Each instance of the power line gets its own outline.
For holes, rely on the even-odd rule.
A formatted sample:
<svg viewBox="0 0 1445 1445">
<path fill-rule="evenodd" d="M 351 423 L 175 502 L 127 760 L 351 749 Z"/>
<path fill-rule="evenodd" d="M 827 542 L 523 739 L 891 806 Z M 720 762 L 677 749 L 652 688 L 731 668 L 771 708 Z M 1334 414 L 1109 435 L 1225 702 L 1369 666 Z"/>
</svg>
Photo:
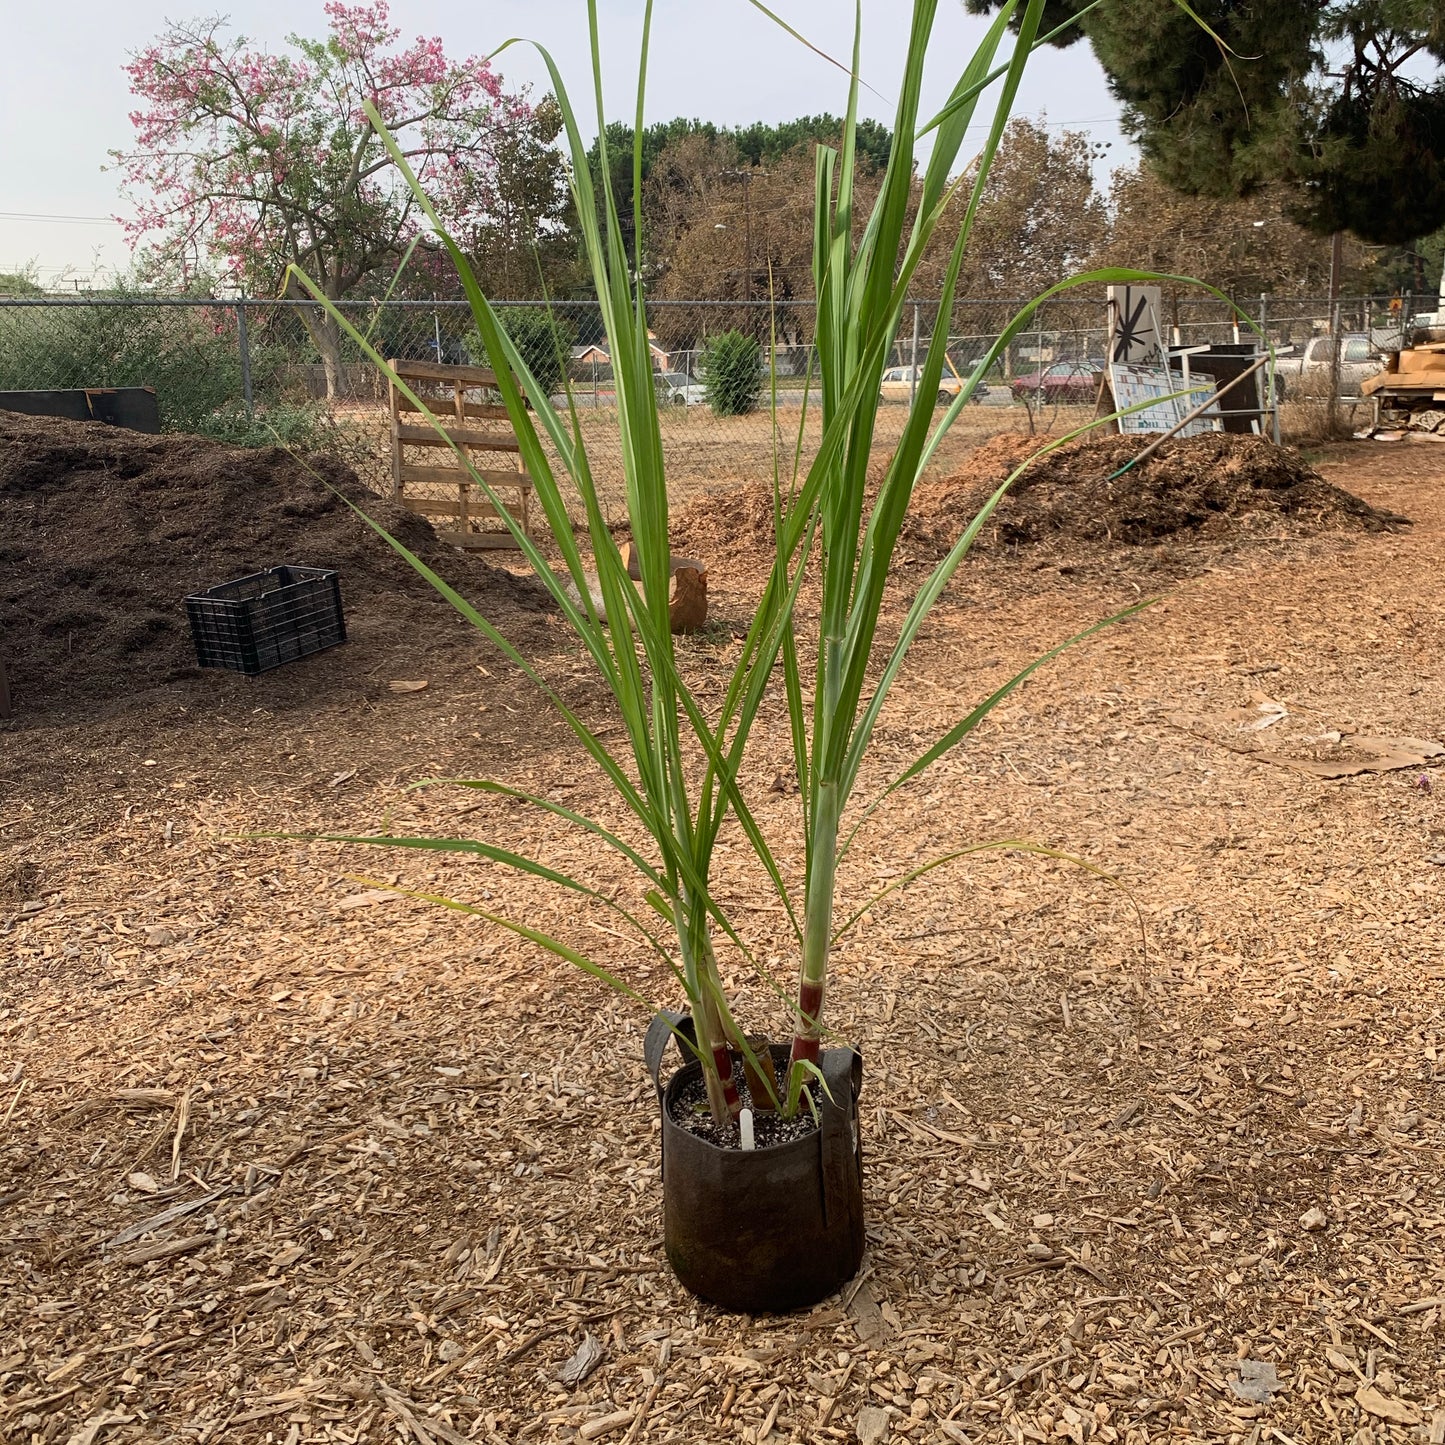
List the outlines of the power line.
<svg viewBox="0 0 1445 1445">
<path fill-rule="evenodd" d="M 22 221 L 52 223 L 97 223 L 124 224 L 113 216 L 87 216 L 52 213 L 29 213 L 0 211 L 0 220 L 9 221 Z"/>
</svg>

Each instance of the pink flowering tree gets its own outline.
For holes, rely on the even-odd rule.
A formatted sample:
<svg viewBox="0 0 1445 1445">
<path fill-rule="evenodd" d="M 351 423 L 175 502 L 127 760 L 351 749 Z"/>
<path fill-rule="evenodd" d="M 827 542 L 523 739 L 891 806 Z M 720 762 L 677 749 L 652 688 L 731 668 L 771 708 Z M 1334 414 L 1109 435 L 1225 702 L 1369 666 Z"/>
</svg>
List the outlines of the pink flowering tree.
<svg viewBox="0 0 1445 1445">
<path fill-rule="evenodd" d="M 531 119 L 525 95 L 507 94 L 486 59 L 448 60 L 437 37 L 402 46 L 384 0 L 355 5 L 327 0 L 329 35 L 322 41 L 290 36 L 290 53 L 272 54 L 225 35 L 224 20 L 172 25 L 125 67 L 141 107 L 132 114 L 135 148 L 113 153 L 136 211 L 129 240 L 185 276 L 217 268 L 232 282 L 257 293 L 276 290 L 290 262 L 300 265 L 332 299 L 342 299 L 378 273 L 394 268 L 418 234 L 420 217 L 412 192 L 364 114 L 364 102 L 372 101 L 449 226 L 466 233 L 480 227 L 495 205 L 497 164 L 509 137 Z M 324 364 L 328 395 L 335 395 L 339 378 L 339 331 L 320 311 L 307 307 L 307 326 Z"/>
</svg>

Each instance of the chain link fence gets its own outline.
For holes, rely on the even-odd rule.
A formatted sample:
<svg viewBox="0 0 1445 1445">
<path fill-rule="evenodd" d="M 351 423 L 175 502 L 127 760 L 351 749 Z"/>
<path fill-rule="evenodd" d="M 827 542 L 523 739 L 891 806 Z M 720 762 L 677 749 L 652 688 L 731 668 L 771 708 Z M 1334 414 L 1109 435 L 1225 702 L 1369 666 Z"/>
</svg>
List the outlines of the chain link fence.
<svg viewBox="0 0 1445 1445">
<path fill-rule="evenodd" d="M 317 305 L 296 301 L 96 296 L 0 299 L 0 391 L 138 385 L 154 386 L 164 427 L 248 445 L 280 444 L 339 453 L 379 493 L 389 487 L 389 422 L 385 381 L 352 340 Z M 818 406 L 803 404 L 816 380 L 812 302 L 652 301 L 649 311 L 669 478 L 679 499 L 771 476 L 776 456 L 788 467 L 800 441 L 805 466 L 820 438 Z M 1001 354 L 940 450 L 935 466 L 945 469 L 980 440 L 997 432 L 1057 432 L 1082 423 L 1095 409 L 1107 340 L 1104 297 L 1075 294 L 1045 303 Z M 595 302 L 553 302 L 561 405 L 570 393 L 605 497 L 620 517 L 621 475 L 609 341 Z M 1161 322 L 1192 344 L 1251 340 L 1250 320 L 1278 346 L 1299 348 L 1331 330 L 1328 298 L 1256 298 L 1240 304 L 1248 322 L 1215 297 L 1165 294 Z M 387 357 L 455 364 L 484 360 L 465 302 L 341 303 L 342 314 Z M 703 355 L 710 338 L 740 330 L 774 358 L 776 425 L 767 380 L 758 408 L 744 415 L 716 415 L 708 402 Z M 936 302 L 906 305 L 880 396 L 875 447 L 883 458 L 897 445 L 937 315 Z M 940 401 L 982 362 L 1024 301 L 960 300 L 952 309 Z M 1416 309 L 1433 309 L 1436 301 L 1357 296 L 1338 302 L 1340 332 L 1397 333 Z M 505 323 L 539 307 L 510 302 L 498 308 Z"/>
</svg>

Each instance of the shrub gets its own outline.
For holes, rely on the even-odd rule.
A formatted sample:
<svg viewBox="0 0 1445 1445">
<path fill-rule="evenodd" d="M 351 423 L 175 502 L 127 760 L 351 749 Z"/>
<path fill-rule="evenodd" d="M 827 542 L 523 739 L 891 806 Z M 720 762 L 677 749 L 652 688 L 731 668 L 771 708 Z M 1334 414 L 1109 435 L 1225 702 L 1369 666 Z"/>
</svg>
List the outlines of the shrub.
<svg viewBox="0 0 1445 1445">
<path fill-rule="evenodd" d="M 150 386 L 155 389 L 163 429 L 230 438 L 231 433 L 249 431 L 239 407 L 242 386 L 234 307 L 222 306 L 148 306 L 144 294 L 124 294 L 89 304 L 0 306 L 0 390 L 35 390 L 92 387 Z M 252 374 L 257 410 L 280 401 L 275 354 L 259 339 L 252 344 Z M 257 432 L 255 444 L 274 445 L 273 434 Z"/>
<path fill-rule="evenodd" d="M 233 404 L 202 417 L 194 429 L 197 434 L 232 446 L 247 447 L 283 446 L 298 451 L 339 451 L 344 449 L 336 445 L 338 430 L 321 402 L 315 401 L 303 403 L 276 401 L 266 406 L 254 408 L 252 418 L 247 418 L 242 405 Z"/>
<path fill-rule="evenodd" d="M 576 330 L 567 320 L 541 307 L 509 308 L 499 311 L 502 325 L 528 369 L 549 395 L 559 391 Z M 485 345 L 474 328 L 466 335 L 465 346 L 473 365 L 489 366 Z"/>
<path fill-rule="evenodd" d="M 762 393 L 763 379 L 760 364 L 760 346 L 755 340 L 736 329 L 709 338 L 703 348 L 701 363 L 705 395 L 712 410 L 717 416 L 737 416 L 753 412 Z"/>
</svg>

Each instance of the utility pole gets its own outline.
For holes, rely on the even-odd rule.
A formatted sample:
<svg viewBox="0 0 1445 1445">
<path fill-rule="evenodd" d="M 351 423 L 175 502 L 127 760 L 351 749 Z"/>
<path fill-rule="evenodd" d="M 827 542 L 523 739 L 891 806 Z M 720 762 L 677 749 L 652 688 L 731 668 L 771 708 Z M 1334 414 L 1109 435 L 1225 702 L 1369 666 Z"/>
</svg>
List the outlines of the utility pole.
<svg viewBox="0 0 1445 1445">
<path fill-rule="evenodd" d="M 745 218 L 745 247 L 744 298 L 745 302 L 751 302 L 752 259 L 750 186 L 755 173 L 765 175 L 766 171 L 759 168 L 748 167 L 741 169 L 727 171 L 720 173 L 727 177 L 739 179 L 743 182 Z"/>
</svg>

